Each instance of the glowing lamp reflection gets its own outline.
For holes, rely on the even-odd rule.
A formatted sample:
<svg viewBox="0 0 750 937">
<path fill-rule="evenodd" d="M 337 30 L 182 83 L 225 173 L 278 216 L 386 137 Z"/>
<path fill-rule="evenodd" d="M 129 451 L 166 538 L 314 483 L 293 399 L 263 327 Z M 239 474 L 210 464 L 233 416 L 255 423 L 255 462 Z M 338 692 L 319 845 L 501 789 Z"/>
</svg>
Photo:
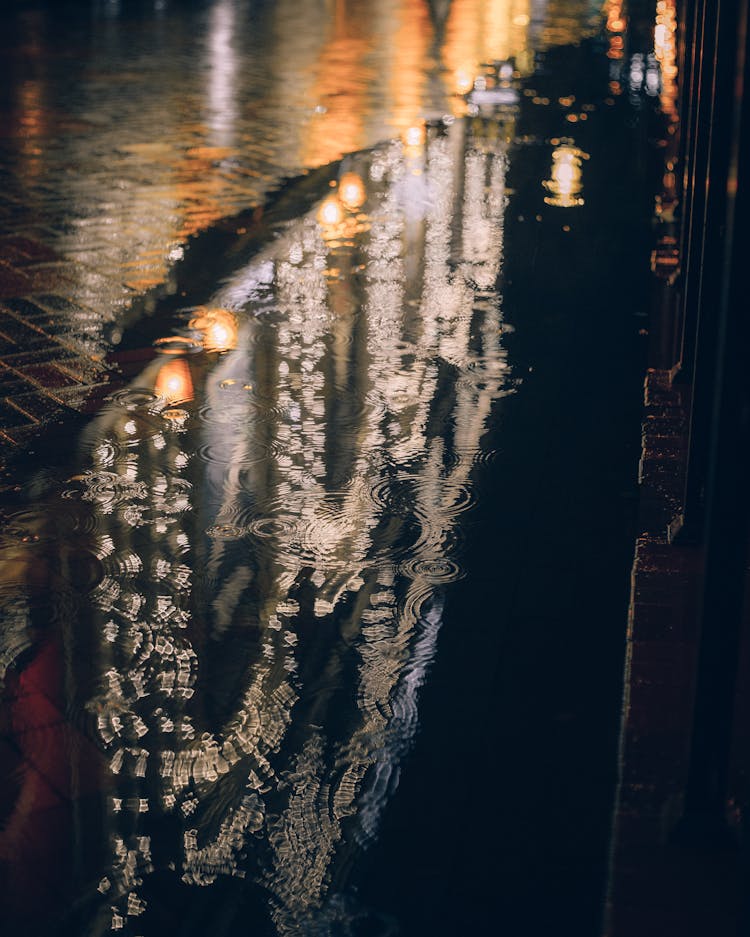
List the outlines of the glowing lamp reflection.
<svg viewBox="0 0 750 937">
<path fill-rule="evenodd" d="M 340 203 L 336 197 L 328 197 L 322 204 L 318 212 L 318 220 L 324 226 L 330 226 L 339 224 L 342 220 L 343 215 Z"/>
<path fill-rule="evenodd" d="M 474 85 L 474 78 L 470 71 L 466 69 L 458 69 L 455 74 L 455 89 L 458 94 L 468 94 L 472 89 Z"/>
<path fill-rule="evenodd" d="M 348 172 L 342 176 L 339 187 L 339 196 L 341 201 L 346 208 L 350 210 L 355 210 L 362 206 L 365 200 L 366 195 L 363 181 L 356 173 Z"/>
<path fill-rule="evenodd" d="M 677 25 L 675 0 L 658 0 L 657 5 L 657 14 L 654 32 L 654 55 L 660 66 L 662 79 L 662 86 L 660 98 L 664 113 L 668 114 L 673 120 L 677 120 L 676 107 L 676 101 L 678 92 L 676 79 L 678 74 L 676 33 Z"/>
<path fill-rule="evenodd" d="M 412 126 L 407 129 L 404 135 L 404 141 L 408 147 L 419 147 L 423 145 L 425 140 L 425 130 L 424 126 Z"/>
<path fill-rule="evenodd" d="M 237 347 L 238 335 L 238 327 L 236 318 L 229 310 L 217 308 L 204 310 L 190 321 L 190 327 L 201 332 L 201 340 L 205 350 L 211 352 L 222 352 L 232 350 Z"/>
<path fill-rule="evenodd" d="M 154 392 L 170 404 L 191 401 L 194 395 L 193 384 L 189 368 L 185 359 L 176 359 L 166 362 L 159 371 L 154 386 Z"/>
<path fill-rule="evenodd" d="M 566 144 L 556 147 L 552 155 L 551 179 L 543 181 L 544 186 L 551 194 L 544 199 L 545 203 L 558 207 L 573 207 L 583 205 L 585 200 L 580 196 L 582 189 L 582 160 L 588 158 L 588 154 L 584 153 L 578 148 Z"/>
</svg>

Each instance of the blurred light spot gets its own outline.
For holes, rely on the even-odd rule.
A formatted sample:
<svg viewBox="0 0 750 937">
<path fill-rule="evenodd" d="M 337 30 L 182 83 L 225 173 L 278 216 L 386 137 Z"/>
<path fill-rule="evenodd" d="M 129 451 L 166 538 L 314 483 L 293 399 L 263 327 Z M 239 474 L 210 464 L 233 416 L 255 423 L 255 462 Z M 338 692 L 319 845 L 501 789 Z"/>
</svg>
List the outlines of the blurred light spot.
<svg viewBox="0 0 750 937">
<path fill-rule="evenodd" d="M 474 82 L 473 77 L 469 71 L 465 69 L 458 69 L 455 74 L 455 88 L 457 93 L 462 94 L 466 94 L 472 89 Z"/>
<path fill-rule="evenodd" d="M 334 197 L 328 197 L 322 204 L 318 213 L 318 219 L 321 224 L 325 226 L 337 225 L 342 221 L 342 211 L 338 199 Z"/>
<path fill-rule="evenodd" d="M 423 125 L 409 127 L 405 132 L 404 141 L 408 147 L 419 147 L 423 145 L 425 140 L 425 129 Z"/>
<path fill-rule="evenodd" d="M 573 207 L 582 205 L 585 201 L 580 195 L 582 188 L 582 160 L 589 156 L 576 147 L 565 144 L 555 149 L 552 155 L 551 178 L 544 181 L 543 185 L 552 194 L 544 198 L 545 203 L 558 207 Z"/>
<path fill-rule="evenodd" d="M 185 402 L 193 400 L 193 385 L 189 367 L 183 359 L 169 361 L 159 370 L 154 387 L 154 391 L 157 395 L 170 403 Z"/>
<path fill-rule="evenodd" d="M 218 308 L 202 310 L 199 315 L 190 320 L 190 327 L 201 332 L 201 340 L 206 351 L 215 352 L 222 352 L 232 350 L 237 347 L 238 335 L 238 327 L 236 318 L 229 310 Z"/>
<path fill-rule="evenodd" d="M 366 196 L 365 187 L 361 177 L 352 171 L 343 175 L 340 182 L 339 191 L 340 199 L 344 206 L 350 210 L 354 210 L 360 207 L 364 203 Z"/>
</svg>

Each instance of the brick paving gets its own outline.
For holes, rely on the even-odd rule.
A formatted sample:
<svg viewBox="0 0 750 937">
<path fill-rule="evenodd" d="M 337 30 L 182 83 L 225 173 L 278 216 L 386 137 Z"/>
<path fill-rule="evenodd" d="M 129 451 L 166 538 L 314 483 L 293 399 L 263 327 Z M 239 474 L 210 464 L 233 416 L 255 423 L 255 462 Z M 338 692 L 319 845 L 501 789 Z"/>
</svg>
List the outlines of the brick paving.
<svg viewBox="0 0 750 937">
<path fill-rule="evenodd" d="M 332 101 L 349 107 L 351 94 L 316 82 L 315 64 L 329 37 L 329 22 L 314 10 L 290 1 L 277 6 L 266 23 L 241 24 L 234 4 L 218 4 L 208 9 L 166 10 L 161 6 L 115 25 L 105 8 L 9 8 L 0 13 L 0 54 L 9 78 L 0 97 L 0 473 L 15 453 L 31 445 L 43 428 L 95 405 L 118 374 L 103 361 L 116 342 L 117 325 L 134 300 L 165 282 L 187 239 L 221 219 L 257 203 L 282 179 L 387 135 L 380 121 L 351 141 L 321 130 Z M 359 54 L 373 54 L 375 21 L 356 26 L 356 11 L 344 30 L 361 29 L 367 39 Z M 280 21 L 293 15 L 301 42 L 278 28 Z M 382 35 L 379 55 L 388 54 L 387 35 Z M 292 77 L 297 83 L 294 94 L 287 93 Z"/>
</svg>

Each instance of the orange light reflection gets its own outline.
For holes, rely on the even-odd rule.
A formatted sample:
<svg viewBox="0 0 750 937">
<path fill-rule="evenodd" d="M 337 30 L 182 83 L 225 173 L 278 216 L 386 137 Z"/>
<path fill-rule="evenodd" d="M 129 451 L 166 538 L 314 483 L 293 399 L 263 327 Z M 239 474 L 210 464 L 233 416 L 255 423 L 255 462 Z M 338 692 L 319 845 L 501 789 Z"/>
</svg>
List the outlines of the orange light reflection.
<svg viewBox="0 0 750 937">
<path fill-rule="evenodd" d="M 624 40 L 622 34 L 626 31 L 627 25 L 627 21 L 623 13 L 623 4 L 622 0 L 608 0 L 606 8 L 607 17 L 606 28 L 610 35 L 607 56 L 611 59 L 619 59 L 623 58 L 624 52 Z"/>
<path fill-rule="evenodd" d="M 309 97 L 323 108 L 323 112 L 312 120 L 307 129 L 307 137 L 303 142 L 302 163 L 313 166 L 325 164 L 361 147 L 365 138 L 362 114 L 366 111 L 367 80 L 373 77 L 365 62 L 374 45 L 373 27 L 369 16 L 357 16 L 351 6 L 341 0 L 335 0 L 330 33 L 313 68 L 314 79 L 309 90 Z"/>
<path fill-rule="evenodd" d="M 157 375 L 154 387 L 154 391 L 157 395 L 171 404 L 191 401 L 194 396 L 193 382 L 187 362 L 183 359 L 174 359 L 166 362 L 160 369 Z"/>
<path fill-rule="evenodd" d="M 340 200 L 345 207 L 350 210 L 355 210 L 362 206 L 366 197 L 365 186 L 360 176 L 353 172 L 348 172 L 343 175 L 340 181 L 339 186 Z"/>
<path fill-rule="evenodd" d="M 543 185 L 552 194 L 544 198 L 545 203 L 557 207 L 576 207 L 584 204 L 584 200 L 580 195 L 582 188 L 582 160 L 588 158 L 588 154 L 583 153 L 579 148 L 564 144 L 553 150 L 552 159 L 551 179 L 544 181 Z"/>
<path fill-rule="evenodd" d="M 451 91 L 460 95 L 468 93 L 473 86 L 476 78 L 482 74 L 484 64 L 513 59 L 520 74 L 529 74 L 533 68 L 533 57 L 529 51 L 528 32 L 531 22 L 531 0 L 455 0 L 451 6 L 446 32 L 445 61 L 452 79 Z M 461 112 L 461 102 L 454 103 L 454 113 L 457 117 Z"/>
<path fill-rule="evenodd" d="M 677 103 L 677 77 L 678 73 L 676 53 L 676 35 L 677 25 L 675 0 L 658 0 L 656 22 L 654 33 L 654 50 L 661 69 L 662 87 L 660 98 L 662 109 L 664 113 L 676 119 Z"/>
<path fill-rule="evenodd" d="M 201 309 L 199 314 L 189 321 L 190 327 L 201 332 L 201 340 L 205 350 L 211 352 L 225 352 L 236 348 L 238 339 L 238 326 L 236 318 L 229 310 L 217 308 Z"/>
</svg>

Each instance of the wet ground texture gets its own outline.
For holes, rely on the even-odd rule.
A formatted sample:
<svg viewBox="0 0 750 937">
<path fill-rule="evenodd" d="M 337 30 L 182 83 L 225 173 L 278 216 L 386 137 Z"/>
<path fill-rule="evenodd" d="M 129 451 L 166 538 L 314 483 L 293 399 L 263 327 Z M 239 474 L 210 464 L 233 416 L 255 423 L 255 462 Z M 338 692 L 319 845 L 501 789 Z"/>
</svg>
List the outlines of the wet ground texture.
<svg viewBox="0 0 750 937">
<path fill-rule="evenodd" d="M 601 929 L 616 763 L 639 438 L 650 186 L 646 155 L 651 115 L 662 91 L 644 4 L 630 21 L 617 3 L 514 2 L 271 4 L 220 1 L 198 4 L 19 5 L 2 14 L 10 77 L 1 94 L 0 437 L 5 460 L 0 549 L 2 704 L 0 711 L 0 878 L 10 930 L 31 934 L 425 934 L 596 935 Z"/>
</svg>

